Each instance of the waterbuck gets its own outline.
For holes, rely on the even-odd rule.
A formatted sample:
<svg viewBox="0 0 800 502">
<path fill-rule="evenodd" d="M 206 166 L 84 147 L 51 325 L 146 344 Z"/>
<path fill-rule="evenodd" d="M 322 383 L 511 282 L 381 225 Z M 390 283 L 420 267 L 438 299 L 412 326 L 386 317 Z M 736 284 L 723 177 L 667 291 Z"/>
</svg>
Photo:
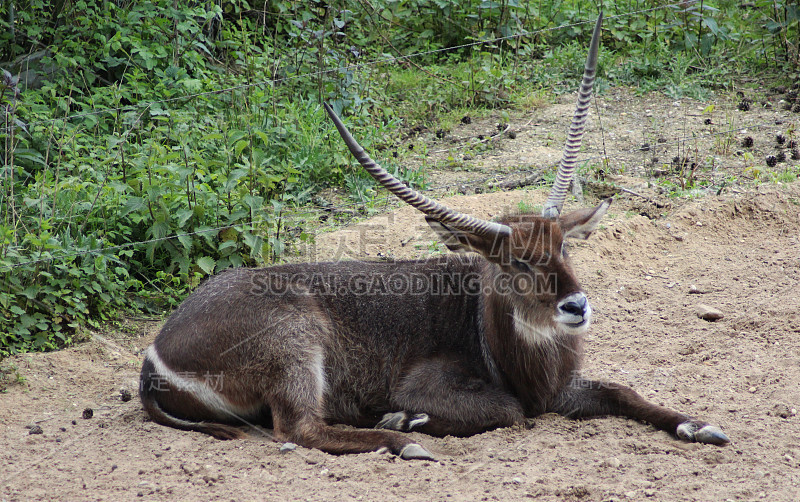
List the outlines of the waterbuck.
<svg viewBox="0 0 800 502">
<path fill-rule="evenodd" d="M 463 215 L 430 200 L 399 182 L 369 158 L 328 105 L 324 105 L 355 158 L 388 190 L 425 213 L 427 221 L 448 248 L 459 253 L 421 261 L 319 263 L 229 270 L 207 280 L 165 322 L 153 345 L 148 348 L 141 373 L 140 396 L 147 414 L 159 424 L 207 433 L 224 440 L 246 436 L 236 424 L 258 424 L 274 428 L 275 438 L 337 454 L 387 450 L 405 459 L 433 459 L 431 454 L 400 431 L 419 431 L 426 434 L 465 436 L 525 422 L 526 418 L 552 411 L 573 418 L 615 414 L 646 421 L 685 440 L 722 445 L 730 441 L 718 427 L 648 402 L 625 386 L 583 379 L 579 375 L 582 336 L 590 326 L 591 308 L 574 274 L 562 246 L 565 238 L 587 238 L 596 228 L 612 200 L 604 200 L 596 207 L 560 215 L 583 131 L 596 67 L 600 25 L 598 18 L 575 114 L 555 186 L 541 215 L 519 215 L 490 222 Z M 335 427 L 330 424 L 348 424 L 357 429 Z"/>
</svg>

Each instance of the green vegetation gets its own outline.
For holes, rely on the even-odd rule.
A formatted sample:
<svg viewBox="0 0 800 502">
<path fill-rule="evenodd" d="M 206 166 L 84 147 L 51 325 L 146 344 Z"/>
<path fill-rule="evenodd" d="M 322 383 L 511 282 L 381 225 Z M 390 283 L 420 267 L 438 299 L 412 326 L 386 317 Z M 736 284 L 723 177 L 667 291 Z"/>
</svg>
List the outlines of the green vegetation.
<svg viewBox="0 0 800 502">
<path fill-rule="evenodd" d="M 15 385 L 24 386 L 27 384 L 27 379 L 16 365 L 12 364 L 0 364 L 0 393 L 4 393 L 7 392 L 8 387 Z"/>
<path fill-rule="evenodd" d="M 369 204 L 376 194 L 374 182 L 354 166 L 319 104 L 326 99 L 343 115 L 363 144 L 408 183 L 424 187 L 424 173 L 401 168 L 394 142 L 406 128 L 421 124 L 448 128 L 468 111 L 478 117 L 484 110 L 539 103 L 551 92 L 574 91 L 598 4 L 576 0 L 527 2 L 516 0 L 410 0 L 340 1 L 331 4 L 285 0 L 251 3 L 241 0 L 215 2 L 7 0 L 0 4 L 0 140 L 4 145 L 0 162 L 0 357 L 23 350 L 48 350 L 69 344 L 81 327 L 105 321 L 124 309 L 162 309 L 179 301 L 200 278 L 228 267 L 279 262 L 294 240 L 309 239 L 305 233 L 288 230 L 285 214 L 309 203 L 323 187 L 344 187 L 354 202 Z M 710 88 L 728 85 L 740 70 L 790 68 L 798 63 L 798 5 L 761 0 L 743 6 L 732 1 L 682 3 L 601 0 L 606 16 L 599 89 L 622 83 L 675 95 L 701 96 Z"/>
</svg>

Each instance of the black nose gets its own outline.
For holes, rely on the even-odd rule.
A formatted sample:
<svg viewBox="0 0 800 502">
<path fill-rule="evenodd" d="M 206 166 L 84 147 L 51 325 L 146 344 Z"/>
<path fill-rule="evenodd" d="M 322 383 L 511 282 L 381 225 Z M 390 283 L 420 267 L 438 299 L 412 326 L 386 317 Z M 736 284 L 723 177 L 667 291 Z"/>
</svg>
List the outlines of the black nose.
<svg viewBox="0 0 800 502">
<path fill-rule="evenodd" d="M 585 296 L 581 295 L 580 296 L 572 300 L 566 302 L 559 306 L 560 310 L 565 313 L 577 316 L 582 316 L 586 313 L 587 300 Z"/>
<path fill-rule="evenodd" d="M 563 312 L 574 315 L 579 316 L 583 316 L 583 308 L 576 302 L 568 302 L 560 307 Z"/>
</svg>

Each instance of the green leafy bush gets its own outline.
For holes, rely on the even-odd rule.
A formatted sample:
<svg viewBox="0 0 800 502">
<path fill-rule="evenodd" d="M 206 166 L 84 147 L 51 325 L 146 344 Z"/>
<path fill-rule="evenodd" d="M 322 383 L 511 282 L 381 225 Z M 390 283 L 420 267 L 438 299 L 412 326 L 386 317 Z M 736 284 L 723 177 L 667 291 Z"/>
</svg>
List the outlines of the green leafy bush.
<svg viewBox="0 0 800 502">
<path fill-rule="evenodd" d="M 281 214 L 285 207 L 305 204 L 320 187 L 342 184 L 355 173 L 320 105 L 320 98 L 328 99 L 359 128 L 378 122 L 363 135 L 365 145 L 381 144 L 395 122 L 380 112 L 370 119 L 373 102 L 365 99 L 361 75 L 344 67 L 332 74 L 310 75 L 315 68 L 342 66 L 343 50 L 313 51 L 315 37 L 331 38 L 332 30 L 320 35 L 286 24 L 302 42 L 287 36 L 282 48 L 295 46 L 294 65 L 275 73 L 269 56 L 276 40 L 250 46 L 256 21 L 247 17 L 224 23 L 219 6 L 176 5 L 172 2 L 30 2 L 12 25 L 22 32 L 6 31 L 5 58 L 31 50 L 30 39 L 48 46 L 43 65 L 58 68 L 39 88 L 21 88 L 9 73 L 0 89 L 4 120 L 0 224 L 3 246 L 0 256 L 0 356 L 22 350 L 52 349 L 68 343 L 82 326 L 95 325 L 125 306 L 156 309 L 175 303 L 197 279 L 228 267 L 267 263 L 277 260 L 286 249 Z M 51 22 L 32 22 L 46 17 L 47 8 L 53 8 Z"/>
</svg>

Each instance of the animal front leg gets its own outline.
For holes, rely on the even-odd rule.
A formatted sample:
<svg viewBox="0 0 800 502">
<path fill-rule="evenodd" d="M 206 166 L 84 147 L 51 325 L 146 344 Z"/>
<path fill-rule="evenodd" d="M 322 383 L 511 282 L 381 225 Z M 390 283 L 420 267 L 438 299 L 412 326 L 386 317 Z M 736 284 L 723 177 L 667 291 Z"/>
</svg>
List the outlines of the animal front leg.
<svg viewBox="0 0 800 502">
<path fill-rule="evenodd" d="M 720 428 L 667 408 L 650 403 L 630 388 L 619 384 L 575 378 L 571 383 L 558 397 L 550 410 L 571 418 L 582 418 L 607 415 L 622 416 L 644 421 L 687 441 L 719 445 L 724 445 L 731 442 Z"/>
<path fill-rule="evenodd" d="M 436 436 L 468 436 L 500 427 L 505 427 L 524 422 L 524 415 L 519 401 L 501 388 L 474 376 L 462 368 L 458 362 L 438 358 L 419 362 L 410 369 L 392 392 L 391 402 L 399 411 L 385 414 L 376 427 L 405 431 L 413 430 Z"/>
</svg>

